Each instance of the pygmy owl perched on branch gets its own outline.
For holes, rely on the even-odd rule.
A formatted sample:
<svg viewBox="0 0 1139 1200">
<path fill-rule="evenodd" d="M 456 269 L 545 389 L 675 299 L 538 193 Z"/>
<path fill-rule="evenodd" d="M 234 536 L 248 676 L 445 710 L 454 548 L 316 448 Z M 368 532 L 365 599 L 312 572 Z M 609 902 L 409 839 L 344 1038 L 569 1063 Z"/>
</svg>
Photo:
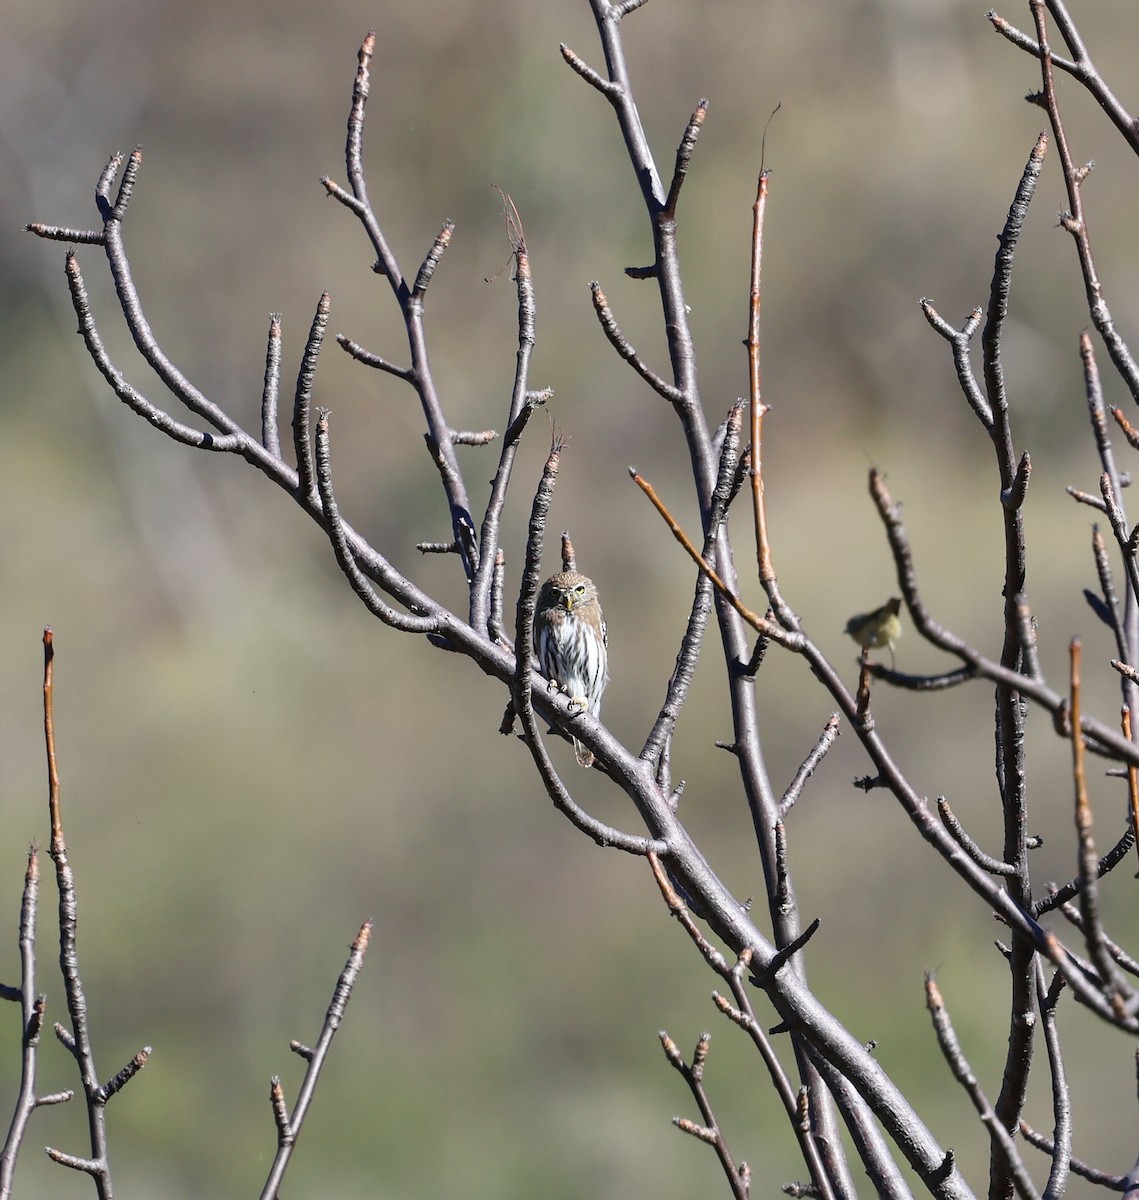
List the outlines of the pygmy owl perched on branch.
<svg viewBox="0 0 1139 1200">
<path fill-rule="evenodd" d="M 534 646 L 542 673 L 576 704 L 594 717 L 599 717 L 601 696 L 608 681 L 606 625 L 594 583 L 579 572 L 571 570 L 552 575 L 542 586 L 537 601 L 534 624 Z M 573 739 L 578 764 L 591 767 L 595 756 Z"/>
</svg>

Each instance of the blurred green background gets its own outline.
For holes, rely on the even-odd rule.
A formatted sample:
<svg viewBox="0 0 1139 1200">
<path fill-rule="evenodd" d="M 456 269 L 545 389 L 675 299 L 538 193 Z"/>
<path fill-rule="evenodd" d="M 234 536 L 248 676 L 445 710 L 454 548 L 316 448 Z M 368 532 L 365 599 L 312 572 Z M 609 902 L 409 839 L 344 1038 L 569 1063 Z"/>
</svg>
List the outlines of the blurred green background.
<svg viewBox="0 0 1139 1200">
<path fill-rule="evenodd" d="M 358 226 L 317 184 L 322 173 L 343 181 L 343 135 L 358 45 L 370 26 L 379 31 L 366 143 L 373 202 L 405 271 L 413 272 L 445 217 L 458 228 L 429 293 L 432 362 L 454 426 L 501 429 L 514 365 L 515 305 L 505 237 L 493 184 L 510 191 L 524 219 L 540 304 L 533 385 L 554 387 L 553 415 L 570 438 L 551 527 L 572 527 L 581 565 L 600 583 L 613 644 L 606 711 L 615 733 L 637 746 L 654 719 L 685 621 L 694 576 L 625 473 L 634 462 L 693 527 L 683 448 L 672 413 L 615 358 L 595 323 L 587 283 L 600 279 L 629 338 L 652 364 L 667 366 L 653 287 L 621 274 L 650 257 L 644 213 L 607 104 L 560 62 L 559 41 L 601 66 L 586 2 L 423 0 L 417 4 L 9 0 L 0 52 L 0 345 L 4 366 L 0 447 L 0 903 L 10 914 L 0 976 L 17 978 L 16 923 L 27 843 L 47 840 L 40 706 L 42 626 L 56 628 L 58 742 L 68 836 L 81 894 L 80 950 L 102 1075 L 109 1076 L 144 1042 L 156 1048 L 147 1070 L 109 1108 L 118 1193 L 183 1199 L 257 1193 L 274 1150 L 267 1079 L 281 1072 L 291 1101 L 301 1072 L 287 1039 L 313 1041 L 349 942 L 364 917 L 376 920 L 372 948 L 286 1182 L 287 1195 L 621 1198 L 724 1194 L 712 1153 L 668 1125 L 693 1105 L 656 1044 L 662 1026 L 689 1052 L 702 1028 L 714 1032 L 709 1084 L 735 1154 L 754 1164 L 757 1197 L 803 1173 L 756 1061 L 707 1000 L 715 983 L 665 913 L 643 863 L 597 850 L 550 809 L 520 744 L 497 735 L 504 694 L 466 664 L 370 621 L 311 523 L 239 461 L 180 449 L 121 408 L 84 356 L 63 280 L 64 248 L 18 232 L 27 220 L 92 226 L 94 180 L 113 150 L 146 149 L 125 235 L 154 332 L 195 384 L 251 427 L 256 421 L 269 312 L 284 312 L 287 394 L 320 290 L 332 292 L 332 328 L 402 361 L 399 322 Z M 864 493 L 867 467 L 878 464 L 904 507 L 928 601 L 944 623 L 995 652 L 1000 632 L 1001 520 L 988 441 L 956 389 L 948 349 L 920 316 L 923 294 L 955 325 L 986 297 L 996 234 L 1044 115 L 1020 98 L 1039 84 L 1037 68 L 962 0 L 848 0 L 844 3 L 655 0 L 623 25 L 640 108 L 664 174 L 696 100 L 712 101 L 681 206 L 681 241 L 705 401 L 714 421 L 743 393 L 750 218 L 765 121 L 771 181 L 763 293 L 769 518 L 784 594 L 852 681 L 856 656 L 842 623 L 895 591 L 885 543 Z M 933 967 L 980 1081 L 995 1097 L 1007 1030 L 998 930 L 883 796 L 851 788 L 867 764 L 847 731 L 788 820 L 803 918 L 824 921 L 808 958 L 819 995 L 878 1055 L 981 1189 L 986 1139 L 936 1053 L 922 1001 L 922 970 Z M 1097 488 L 1076 345 L 1086 317 L 1070 239 L 1055 225 L 1064 192 L 1051 154 L 1022 245 L 1005 348 L 1019 447 L 1031 450 L 1030 579 L 1049 676 L 1062 688 L 1068 637 L 1086 635 L 1091 708 L 1114 720 L 1113 645 L 1079 598 L 1092 576 L 1088 516 L 1062 488 Z M 331 407 L 339 495 L 350 520 L 429 591 L 461 604 L 457 564 L 412 548 L 450 533 L 411 391 L 350 362 L 329 340 L 317 379 L 317 402 Z M 999 848 L 987 687 L 924 699 L 877 695 L 877 719 L 918 789 L 947 796 L 979 841 Z M 711 746 L 730 732 L 712 641 L 675 746 L 686 816 L 717 870 L 742 898 L 763 890 L 729 757 Z M 1074 155 L 1099 165 L 1085 192 L 1107 295 L 1125 332 L 1139 303 L 1134 164 L 1091 102 L 1065 87 Z M 1135 1160 L 1133 1048 L 1064 1003 L 1063 1026 L 1076 1107 L 1075 1153 L 1119 1172 Z M 800 664 L 772 651 L 759 681 L 772 777 L 785 787 L 832 709 Z M 1038 716 L 1030 729 L 1039 881 L 1075 872 L 1065 749 Z M 83 1112 L 75 1105 L 36 1114 L 16 1182 L 20 1195 L 86 1196 L 89 1184 L 45 1162 L 42 1144 L 82 1153 Z M 1088 2 L 1074 12 L 1105 75 L 1128 84 L 1139 33 L 1135 9 Z M 122 329 L 97 250 L 80 254 L 104 337 L 132 381 L 165 404 Z M 529 500 L 548 442 L 538 420 L 520 456 L 504 537 L 514 587 Z M 627 805 L 556 746 L 581 803 L 617 825 L 636 827 Z M 63 1016 L 45 885 L 39 968 L 52 1020 Z M 1105 847 L 1123 830 L 1119 783 L 1096 780 L 1094 802 Z M 1104 895 L 1117 934 L 1136 933 L 1130 865 Z M 41 1091 L 73 1085 L 71 1064 L 53 1042 L 42 1057 Z M 462 455 L 476 503 L 497 459 L 494 447 Z M 5 1112 L 17 1081 L 16 1009 L 8 1009 L 3 1098 Z M 903 669 L 944 668 L 910 633 L 898 649 Z M 1036 1092 L 1030 1119 L 1051 1128 L 1046 1095 Z M 740 564 L 751 562 L 743 514 L 736 521 Z"/>
</svg>

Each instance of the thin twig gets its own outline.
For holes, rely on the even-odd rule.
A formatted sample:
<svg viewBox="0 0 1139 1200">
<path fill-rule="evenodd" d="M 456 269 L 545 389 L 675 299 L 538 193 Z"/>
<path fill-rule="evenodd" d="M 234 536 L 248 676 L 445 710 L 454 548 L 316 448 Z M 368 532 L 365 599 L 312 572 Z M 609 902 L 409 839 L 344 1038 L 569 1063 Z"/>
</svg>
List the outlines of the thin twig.
<svg viewBox="0 0 1139 1200">
<path fill-rule="evenodd" d="M 1065 488 L 1066 493 L 1079 503 L 1089 506 L 1101 512 L 1107 512 L 1107 507 L 1102 498 L 1071 486 Z"/>
<path fill-rule="evenodd" d="M 277 1200 L 280 1187 L 314 1094 L 319 1077 L 326 1061 L 332 1041 L 343 1019 L 352 991 L 360 972 L 370 939 L 372 922 L 367 920 L 360 928 L 352 944 L 349 956 L 338 979 L 316 1044 L 306 1057 L 308 1064 L 291 1115 L 288 1115 L 279 1079 L 274 1080 L 271 1097 L 278 1133 L 278 1147 L 266 1181 L 260 1194 L 262 1200 Z"/>
<path fill-rule="evenodd" d="M 303 496 L 312 496 L 315 492 L 314 468 L 311 432 L 311 415 L 315 370 L 330 312 L 330 295 L 325 291 L 318 302 L 302 357 L 295 390 L 292 429 L 298 476 L 298 489 Z"/>
<path fill-rule="evenodd" d="M 799 767 L 791 783 L 782 796 L 779 807 L 780 817 L 785 817 L 797 800 L 805 784 L 840 734 L 840 721 L 838 713 L 834 713 L 828 719 L 815 745 Z"/>
<path fill-rule="evenodd" d="M 488 621 L 488 631 L 496 643 L 506 648 L 510 648 L 511 644 L 504 625 L 504 609 L 505 557 L 501 547 L 495 554 L 490 601 L 490 611 Z"/>
<path fill-rule="evenodd" d="M 620 95 L 621 89 L 619 85 L 605 80 L 569 47 L 563 43 L 559 48 L 565 62 L 588 83 L 611 101 Z"/>
<path fill-rule="evenodd" d="M 981 323 L 983 310 L 976 306 L 960 330 L 954 328 L 940 316 L 930 298 L 922 298 L 920 302 L 923 312 L 931 327 L 950 343 L 959 385 L 967 401 L 990 436 L 993 429 L 993 415 L 991 406 L 980 386 L 972 367 L 970 343 Z"/>
<path fill-rule="evenodd" d="M 1139 123 L 1118 100 L 1090 59 L 1063 6 L 1052 0 L 1049 5 L 1074 56 L 1071 60 L 1048 52 L 1052 67 L 1064 71 L 1078 80 L 1096 100 L 1135 152 L 1139 154 Z M 1010 42 L 1036 57 L 1041 57 L 1041 49 L 1038 41 L 1010 24 L 992 10 L 986 15 L 995 29 Z"/>
<path fill-rule="evenodd" d="M 1025 667 L 1020 610 L 1025 601 L 1026 559 L 1023 502 L 1031 466 L 1027 453 L 1017 458 L 1003 365 L 1003 334 L 1007 317 L 1015 252 L 1042 167 L 1048 139 L 1041 134 L 1030 151 L 998 240 L 981 340 L 984 387 L 994 421 L 989 431 L 998 468 L 1004 548 L 1002 667 L 1017 673 Z M 1002 680 L 996 685 L 995 726 L 996 770 L 1004 828 L 1002 859 L 1015 869 L 1003 879 L 1013 900 L 1023 908 L 1031 904 L 1032 894 L 1027 859 L 1028 788 L 1025 755 L 1026 704 L 1018 685 Z M 1009 954 L 1010 986 L 1009 1035 L 1000 1089 L 994 1104 L 994 1123 L 1004 1134 L 1013 1129 L 1024 1107 L 1034 1043 L 1032 973 L 1036 950 L 1034 940 L 1019 932 L 1013 936 Z M 1011 1186 L 1019 1187 L 1016 1163 L 995 1142 L 990 1153 L 990 1188 L 993 1196 L 1007 1194 Z"/>
<path fill-rule="evenodd" d="M 1098 972 L 1103 989 L 1113 1005 L 1121 1010 L 1124 996 L 1129 991 L 1103 942 L 1103 931 L 1098 902 L 1098 863 L 1093 836 L 1091 808 L 1086 779 L 1083 739 L 1078 731 L 1082 700 L 1081 657 L 1080 639 L 1073 639 L 1070 645 L 1070 706 L 1072 729 L 1072 768 L 1075 796 L 1075 820 L 1079 850 L 1080 880 L 1079 901 L 1088 953 Z"/>
<path fill-rule="evenodd" d="M 328 533 L 338 564 L 356 593 L 371 612 L 387 625 L 405 632 L 436 634 L 441 628 L 438 616 L 429 614 L 401 613 L 383 600 L 359 567 L 347 537 L 332 484 L 332 471 L 329 441 L 329 414 L 323 410 L 319 413 L 315 436 L 315 459 L 316 487 L 324 510 Z"/>
<path fill-rule="evenodd" d="M 21 1078 L 12 1118 L 0 1157 L 0 1200 L 7 1200 L 11 1196 L 16 1163 L 31 1115 L 37 1106 L 36 1087 L 37 1057 L 46 1001 L 44 996 L 36 993 L 35 946 L 39 888 L 39 850 L 34 846 L 29 849 L 20 914 L 19 943 L 21 966 L 21 984 L 17 998 L 21 1005 Z"/>
<path fill-rule="evenodd" d="M 500 191 L 506 225 L 515 267 L 514 271 L 518 308 L 517 323 L 518 333 L 515 371 L 507 420 L 507 429 L 501 445 L 499 460 L 480 529 L 479 565 L 470 588 L 469 618 L 471 626 L 480 631 L 489 628 L 494 571 L 498 552 L 502 514 L 517 452 L 523 431 L 539 402 L 529 390 L 529 373 L 536 337 L 536 301 L 530 261 L 520 215 L 511 197 Z"/>
<path fill-rule="evenodd" d="M 79 322 L 79 330 L 91 358 L 119 398 L 152 425 L 174 440 L 190 446 L 217 452 L 235 451 L 242 449 L 242 435 L 235 431 L 222 435 L 187 426 L 156 406 L 130 385 L 110 360 L 94 321 L 86 289 L 75 252 L 68 251 L 65 268 L 73 306 Z"/>
<path fill-rule="evenodd" d="M 602 328 L 611 344 L 618 353 L 651 388 L 664 398 L 674 404 L 682 402 L 684 398 L 680 390 L 665 380 L 644 363 L 622 333 L 612 312 L 607 297 L 596 280 L 590 284 L 594 309 Z"/>
<path fill-rule="evenodd" d="M 1103 944 L 1113 961 L 1124 971 L 1131 976 L 1139 977 L 1139 960 L 1128 953 L 1106 933 L 1101 933 Z M 1076 928 L 1082 932 L 1084 928 L 1084 921 L 1079 908 L 1070 901 L 1066 901 L 1058 906 L 1058 911 Z"/>
<path fill-rule="evenodd" d="M 964 1089 L 989 1134 L 993 1146 L 1004 1158 L 1017 1193 L 1024 1200 L 1035 1200 L 1039 1196 L 1026 1170 L 1012 1137 L 999 1119 L 965 1057 L 933 975 L 927 972 L 925 986 L 927 1008 L 930 1014 L 939 1046 L 954 1076 Z"/>
<path fill-rule="evenodd" d="M 735 1200 L 748 1200 L 749 1190 L 745 1164 L 736 1165 L 715 1115 L 703 1081 L 703 1074 L 711 1037 L 709 1033 L 701 1034 L 694 1051 L 691 1065 L 685 1063 L 675 1043 L 665 1031 L 660 1031 L 659 1037 L 667 1059 L 685 1081 L 700 1111 L 704 1123 L 701 1127 L 684 1118 L 676 1117 L 673 1123 L 681 1130 L 712 1146 L 715 1150 Z"/>
<path fill-rule="evenodd" d="M 1092 542 L 1093 556 L 1100 585 L 1100 600 L 1105 611 L 1108 624 L 1115 636 L 1117 651 L 1121 659 L 1127 659 L 1132 656 L 1128 653 L 1127 641 L 1121 618 L 1119 601 L 1115 590 L 1113 576 L 1104 538 L 1097 523 L 1092 524 Z"/>
<path fill-rule="evenodd" d="M 668 195 L 665 202 L 662 215 L 667 219 L 675 218 L 679 195 L 690 166 L 693 150 L 706 116 L 709 101 L 701 98 L 690 119 L 678 147 L 673 175 Z"/>
<path fill-rule="evenodd" d="M 347 336 L 339 333 L 336 337 L 337 343 L 355 360 L 362 364 L 384 372 L 407 382 L 414 382 L 414 373 L 410 368 L 402 367 L 389 361 L 381 356 L 368 350 Z"/>
<path fill-rule="evenodd" d="M 921 693 L 947 690 L 969 682 L 977 678 L 977 672 L 972 666 L 966 665 L 933 675 L 913 675 L 893 669 L 888 664 L 877 662 L 868 662 L 868 672 L 871 677 L 884 681 L 899 689 Z"/>
<path fill-rule="evenodd" d="M 279 389 L 282 351 L 281 336 L 281 313 L 271 314 L 262 397 L 261 413 L 262 445 L 273 457 L 280 458 L 281 450 L 278 421 Z"/>
<path fill-rule="evenodd" d="M 762 442 L 763 417 L 768 411 L 762 391 L 760 323 L 761 301 L 761 276 L 764 218 L 769 187 L 769 173 L 765 169 L 759 173 L 756 198 L 753 209 L 752 246 L 747 338 L 745 342 L 748 356 L 751 452 L 751 483 L 758 575 L 776 617 L 784 627 L 798 631 L 798 620 L 782 596 L 773 564 L 768 530 L 764 489 Z"/>
<path fill-rule="evenodd" d="M 1061 223 L 1072 236 L 1076 246 L 1089 314 L 1107 349 L 1118 372 L 1134 399 L 1139 400 L 1139 369 L 1125 341 L 1117 329 L 1105 299 L 1092 251 L 1086 215 L 1082 198 L 1082 184 L 1088 173 L 1075 166 L 1069 147 L 1056 96 L 1052 54 L 1048 42 L 1045 0 L 1029 0 L 1036 32 L 1037 52 L 1041 64 L 1043 104 L 1048 114 L 1061 163 L 1070 211 L 1061 215 Z M 1136 130 L 1131 122 L 1129 140 L 1139 152 L 1139 140 L 1135 140 Z"/>
<path fill-rule="evenodd" d="M 1117 406 L 1113 406 L 1109 410 L 1130 445 L 1134 449 L 1139 449 L 1139 431 L 1126 417 L 1122 409 Z"/>
<path fill-rule="evenodd" d="M 106 242 L 102 230 L 83 230 L 34 222 L 25 225 L 24 230 L 44 239 L 65 242 L 72 245 L 83 244 L 102 245 Z"/>
<path fill-rule="evenodd" d="M 1078 1158 L 1069 1157 L 1068 1162 L 1072 1173 L 1114 1191 L 1124 1191 L 1126 1186 L 1125 1177 L 1096 1169 Z M 1019 1132 L 1028 1143 L 1051 1157 L 1055 1154 L 1055 1144 L 1053 1140 L 1039 1133 L 1025 1121 L 1020 1121 Z"/>
<path fill-rule="evenodd" d="M 1037 902 L 1032 909 L 1035 916 L 1042 916 L 1078 896 L 1083 886 L 1083 878 L 1081 874 L 1060 887 L 1051 889 L 1048 895 Z M 1136 842 L 1135 832 L 1130 826 L 1112 848 L 1095 864 L 1094 876 L 1098 879 L 1107 874 L 1123 860 Z"/>
<path fill-rule="evenodd" d="M 1108 430 L 1103 389 L 1093 345 L 1090 337 L 1085 330 L 1080 336 L 1080 350 L 1090 420 L 1097 451 L 1102 468 L 1101 492 L 1126 570 L 1127 588 L 1122 606 L 1115 602 L 1105 551 L 1097 552 L 1097 568 L 1104 591 L 1104 600 L 1110 609 L 1119 657 L 1130 662 L 1139 656 L 1139 570 L 1135 542 L 1135 531 L 1127 528 L 1128 523 L 1121 495 L 1126 482 L 1116 463 Z M 1124 680 L 1121 684 L 1124 704 L 1133 705 L 1139 701 L 1139 689 Z"/>
<path fill-rule="evenodd" d="M 72 1054 L 78 1067 L 87 1108 L 90 1152 L 86 1157 L 69 1155 L 50 1147 L 45 1149 L 53 1160 L 92 1176 L 100 1200 L 109 1200 L 113 1193 L 106 1130 L 106 1103 L 143 1065 L 151 1051 L 147 1046 L 120 1072 L 104 1085 L 99 1085 L 90 1030 L 88 1005 L 80 973 L 77 948 L 78 907 L 74 875 L 70 865 L 63 830 L 61 794 L 55 747 L 54 703 L 54 643 L 52 629 L 44 631 L 44 725 L 48 772 L 49 811 L 51 834 L 49 853 L 54 863 L 59 900 L 60 964 L 70 1022 L 70 1030 L 56 1023 L 55 1030 L 60 1041 Z"/>
<path fill-rule="evenodd" d="M 411 300 L 421 303 L 443 253 L 449 247 L 455 226 L 450 220 L 444 222 L 440 232 L 435 238 L 431 247 L 425 256 L 418 271 L 411 293 Z"/>
<path fill-rule="evenodd" d="M 376 44 L 376 35 L 372 30 L 361 45 L 348 122 L 345 155 L 346 169 L 353 203 L 348 206 L 361 223 L 376 255 L 375 272 L 387 280 L 403 317 L 411 360 L 409 369 L 394 368 L 377 358 L 370 364 L 410 381 L 418 394 L 427 427 L 427 443 L 447 499 L 455 541 L 462 547 L 460 556 L 468 582 L 472 581 L 479 566 L 479 553 L 469 498 L 455 452 L 451 428 L 446 420 L 429 363 L 424 318 L 423 290 L 428 285 L 436 263 L 451 236 L 450 223 L 446 223 L 425 257 L 416 281 L 409 285 L 386 238 L 370 202 L 363 160 L 363 136 L 367 101 L 370 93 L 370 67 Z M 325 187 L 333 195 L 329 180 Z"/>
<path fill-rule="evenodd" d="M 629 472 L 632 479 L 647 497 L 668 525 L 673 534 L 696 564 L 708 577 L 717 591 L 745 621 L 758 632 L 785 647 L 794 650 L 802 647 L 804 640 L 801 634 L 783 629 L 773 622 L 761 617 L 748 607 L 730 590 L 720 576 L 695 547 L 648 481 L 634 468 L 630 468 Z"/>
<path fill-rule="evenodd" d="M 737 1007 L 713 992 L 713 999 L 718 1009 L 748 1034 L 760 1055 L 793 1126 L 817 1193 L 824 1200 L 834 1200 L 834 1193 L 809 1124 L 805 1126 L 799 1121 L 799 1102 L 795 1091 L 754 1011 L 748 987 L 752 955 L 745 950 L 731 967 L 725 958 L 707 939 L 693 920 L 688 907 L 673 884 L 658 854 L 650 852 L 647 857 L 655 879 L 671 915 L 678 921 L 710 967 L 730 984 Z"/>
<path fill-rule="evenodd" d="M 669 681 L 664 702 L 641 751 L 641 758 L 663 764 L 663 754 L 668 745 L 688 695 L 712 608 L 713 585 L 702 570 L 697 576 L 692 603 L 686 627 Z M 737 401 L 725 418 L 720 449 L 720 462 L 712 508 L 712 523 L 704 544 L 704 558 L 712 553 L 731 499 L 731 490 L 738 464 L 742 425 L 743 401 Z"/>
<path fill-rule="evenodd" d="M 1014 865 L 1004 862 L 985 853 L 969 836 L 961 825 L 944 796 L 938 796 L 937 801 L 938 811 L 945 826 L 967 855 L 984 870 L 999 876 L 1008 876 L 1014 874 L 1017 869 Z"/>
<path fill-rule="evenodd" d="M 1056 1008 L 1065 981 L 1057 972 L 1050 985 L 1046 986 L 1042 964 L 1038 957 L 1034 964 L 1036 979 L 1037 1003 L 1043 1028 L 1050 1069 L 1053 1101 L 1054 1143 L 1052 1166 L 1042 1200 L 1061 1200 L 1065 1196 L 1070 1174 L 1070 1164 L 1072 1129 L 1071 1097 L 1066 1076 L 1056 1020 Z"/>
</svg>

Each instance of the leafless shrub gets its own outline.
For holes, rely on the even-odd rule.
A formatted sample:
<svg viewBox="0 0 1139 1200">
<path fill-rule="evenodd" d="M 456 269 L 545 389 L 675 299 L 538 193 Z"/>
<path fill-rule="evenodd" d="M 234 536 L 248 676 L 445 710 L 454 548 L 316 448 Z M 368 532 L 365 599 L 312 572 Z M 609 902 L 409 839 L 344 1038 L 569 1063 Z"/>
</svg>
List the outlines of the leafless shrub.
<svg viewBox="0 0 1139 1200">
<path fill-rule="evenodd" d="M 100 1200 L 108 1200 L 114 1194 L 106 1117 L 107 1103 L 145 1067 L 153 1048 L 144 1045 L 113 1077 L 101 1082 L 96 1066 L 92 1023 L 79 965 L 77 884 L 64 837 L 62 797 L 56 754 L 54 706 L 54 635 L 50 628 L 44 632 L 44 725 L 47 761 L 50 838 L 49 853 L 54 865 L 58 897 L 59 959 L 69 1019 L 68 1025 L 54 1023 L 55 1036 L 75 1060 L 88 1118 L 90 1145 L 87 1155 L 72 1154 L 48 1145 L 45 1152 L 54 1162 L 91 1177 Z M 48 998 L 36 988 L 36 944 L 40 875 L 38 846 L 29 849 L 20 920 L 21 986 L 0 986 L 0 997 L 21 1004 L 21 1079 L 12 1120 L 0 1156 L 0 1198 L 12 1196 L 17 1160 L 27 1138 L 29 1122 L 36 1109 L 69 1102 L 76 1096 L 73 1089 L 51 1093 L 37 1092 L 38 1051 Z M 340 1025 L 368 946 L 372 922 L 364 922 L 353 942 L 350 956 L 338 980 L 315 1047 L 293 1040 L 289 1047 L 308 1064 L 294 1106 L 290 1112 L 280 1078 L 273 1077 L 269 1095 L 279 1143 L 262 1194 L 265 1200 L 277 1196 L 334 1035 Z"/>
</svg>

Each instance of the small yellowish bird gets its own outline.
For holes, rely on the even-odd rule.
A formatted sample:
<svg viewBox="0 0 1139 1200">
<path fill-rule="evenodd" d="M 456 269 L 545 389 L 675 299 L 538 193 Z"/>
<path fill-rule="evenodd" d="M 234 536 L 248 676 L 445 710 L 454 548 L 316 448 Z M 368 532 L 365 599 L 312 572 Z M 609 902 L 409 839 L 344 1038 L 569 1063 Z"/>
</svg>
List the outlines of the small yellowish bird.
<svg viewBox="0 0 1139 1200">
<path fill-rule="evenodd" d="M 872 612 L 851 616 L 845 627 L 845 632 L 866 650 L 886 647 L 890 650 L 892 668 L 894 663 L 894 645 L 903 632 L 899 614 L 902 604 L 901 598 L 894 597 Z"/>
</svg>

